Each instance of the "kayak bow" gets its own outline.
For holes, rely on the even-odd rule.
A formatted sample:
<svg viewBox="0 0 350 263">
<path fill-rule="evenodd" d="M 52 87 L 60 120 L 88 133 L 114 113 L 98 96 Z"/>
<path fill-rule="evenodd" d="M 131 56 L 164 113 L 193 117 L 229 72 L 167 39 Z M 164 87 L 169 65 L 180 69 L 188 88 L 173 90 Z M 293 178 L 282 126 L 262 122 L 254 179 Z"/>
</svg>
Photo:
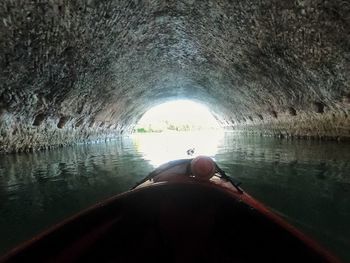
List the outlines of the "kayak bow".
<svg viewBox="0 0 350 263">
<path fill-rule="evenodd" d="M 151 173 L 131 190 L 102 202 L 57 225 L 12 251 L 0 259 L 0 263 L 11 262 L 155 262 L 314 262 L 322 262 L 339 263 L 338 259 L 312 239 L 301 232 L 244 191 L 235 180 L 228 176 L 209 157 L 198 157 L 194 159 L 177 160 L 163 165 Z"/>
</svg>

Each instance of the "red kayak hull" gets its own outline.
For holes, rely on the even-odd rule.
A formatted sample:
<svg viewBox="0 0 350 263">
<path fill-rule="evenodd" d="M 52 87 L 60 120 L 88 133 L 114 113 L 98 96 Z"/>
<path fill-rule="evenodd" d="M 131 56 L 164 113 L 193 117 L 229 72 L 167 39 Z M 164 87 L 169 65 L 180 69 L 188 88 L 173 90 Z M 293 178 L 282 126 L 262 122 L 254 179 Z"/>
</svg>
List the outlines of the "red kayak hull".
<svg viewBox="0 0 350 263">
<path fill-rule="evenodd" d="M 97 204 L 90 208 L 59 224 L 8 253 L 0 261 L 1 263 L 10 262 L 147 262 L 272 262 L 328 262 L 337 263 L 341 261 L 309 237 L 298 230 L 251 196 L 221 179 L 201 181 L 179 175 L 172 180 L 156 183 L 151 180 L 137 188 Z"/>
</svg>

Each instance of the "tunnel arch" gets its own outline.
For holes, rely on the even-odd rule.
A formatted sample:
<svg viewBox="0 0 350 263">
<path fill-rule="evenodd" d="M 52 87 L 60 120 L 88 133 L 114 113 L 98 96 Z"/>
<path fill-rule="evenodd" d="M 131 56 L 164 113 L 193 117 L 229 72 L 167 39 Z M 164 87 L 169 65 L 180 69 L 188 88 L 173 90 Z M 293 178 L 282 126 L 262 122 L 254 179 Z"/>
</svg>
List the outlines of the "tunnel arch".
<svg viewBox="0 0 350 263">
<path fill-rule="evenodd" d="M 140 107 L 132 107 L 126 111 L 125 115 L 120 118 L 131 120 L 126 126 L 128 132 L 132 131 L 136 125 L 140 120 L 147 112 L 153 108 L 163 104 L 171 102 L 184 100 L 193 102 L 208 108 L 211 114 L 216 120 L 221 127 L 227 127 L 226 119 L 231 125 L 233 120 L 229 120 L 228 115 L 226 115 L 224 107 L 220 106 L 220 101 L 215 98 L 209 98 L 208 95 L 200 97 L 196 96 L 192 94 L 190 96 L 188 92 L 183 92 L 183 95 L 178 94 L 175 96 L 162 96 L 159 98 L 152 100 L 147 100 L 146 103 L 140 104 L 139 103 Z"/>
<path fill-rule="evenodd" d="M 165 99 L 162 103 L 154 104 L 150 107 L 146 109 L 146 111 L 137 122 L 136 126 L 143 127 L 143 131 L 149 125 L 154 127 L 158 127 L 158 130 L 164 131 L 169 128 L 164 125 L 185 125 L 189 129 L 198 129 L 202 130 L 223 128 L 222 116 L 214 111 L 204 103 L 198 100 L 190 100 L 186 98 L 178 98 L 174 99 Z"/>
<path fill-rule="evenodd" d="M 41 149 L 98 139 L 108 139 L 129 131 L 143 112 L 152 104 L 168 98 L 185 97 L 191 99 L 197 99 L 210 105 L 222 120 L 223 125 L 238 132 L 276 136 L 306 138 L 350 139 L 350 104 L 347 98 L 350 90 L 349 59 L 349 19 L 350 7 L 340 0 L 328 1 L 242 1 L 217 0 L 143 1 L 130 0 L 82 1 L 54 0 L 41 3 L 22 1 L 14 6 L 11 0 L 3 0 L 0 6 L 0 81 L 0 153 Z"/>
</svg>

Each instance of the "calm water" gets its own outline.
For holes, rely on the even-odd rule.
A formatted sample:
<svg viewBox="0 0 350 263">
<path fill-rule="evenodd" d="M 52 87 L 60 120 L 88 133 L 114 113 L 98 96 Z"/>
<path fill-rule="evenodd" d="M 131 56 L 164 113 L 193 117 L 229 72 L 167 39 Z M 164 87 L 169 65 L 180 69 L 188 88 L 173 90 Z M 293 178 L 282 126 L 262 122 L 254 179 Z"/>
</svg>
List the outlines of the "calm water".
<svg viewBox="0 0 350 263">
<path fill-rule="evenodd" d="M 240 180 L 247 191 L 284 216 L 290 222 L 313 236 L 347 262 L 350 262 L 350 144 L 331 142 L 288 141 L 265 138 L 244 138 L 228 134 L 185 134 L 130 136 L 106 143 L 82 145 L 38 153 L 0 156 L 0 254 L 22 241 L 66 217 L 92 204 L 97 201 L 127 190 L 159 164 L 175 158 L 186 158 L 186 150 L 194 147 L 197 154 L 212 155 L 223 169 Z"/>
</svg>

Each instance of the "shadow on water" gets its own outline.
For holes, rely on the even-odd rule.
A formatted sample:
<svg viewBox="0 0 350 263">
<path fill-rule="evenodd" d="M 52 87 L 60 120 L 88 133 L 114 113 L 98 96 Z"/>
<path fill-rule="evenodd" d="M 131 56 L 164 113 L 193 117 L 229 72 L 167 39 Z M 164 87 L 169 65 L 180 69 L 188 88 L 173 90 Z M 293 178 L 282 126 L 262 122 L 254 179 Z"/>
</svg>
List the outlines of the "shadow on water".
<svg viewBox="0 0 350 263">
<path fill-rule="evenodd" d="M 0 171 L 0 253 L 4 252 L 12 246 L 28 238 L 47 227 L 80 210 L 89 206 L 98 201 L 124 191 L 128 189 L 153 169 L 134 148 L 132 141 L 128 137 L 111 142 L 87 145 L 80 145 L 44 152 L 1 156 Z"/>
<path fill-rule="evenodd" d="M 0 253 L 6 252 L 9 248 L 68 216 L 98 201 L 128 189 L 160 163 L 176 158 L 186 158 L 186 149 L 195 148 L 197 154 L 211 154 L 223 169 L 243 182 L 244 189 L 285 217 L 293 224 L 310 234 L 345 260 L 350 262 L 350 167 L 350 144 L 331 142 L 290 141 L 256 137 L 243 138 L 229 133 L 224 136 L 179 134 L 163 135 L 143 135 L 136 137 L 127 137 L 106 143 L 74 146 L 46 152 L 0 156 Z"/>
<path fill-rule="evenodd" d="M 262 138 L 241 138 L 226 136 L 221 151 L 215 156 L 219 164 L 232 175 L 242 181 L 244 189 L 285 217 L 290 222 L 317 239 L 324 245 L 346 261 L 350 261 L 350 152 L 350 144 L 346 143 L 307 141 L 291 141 Z"/>
</svg>

